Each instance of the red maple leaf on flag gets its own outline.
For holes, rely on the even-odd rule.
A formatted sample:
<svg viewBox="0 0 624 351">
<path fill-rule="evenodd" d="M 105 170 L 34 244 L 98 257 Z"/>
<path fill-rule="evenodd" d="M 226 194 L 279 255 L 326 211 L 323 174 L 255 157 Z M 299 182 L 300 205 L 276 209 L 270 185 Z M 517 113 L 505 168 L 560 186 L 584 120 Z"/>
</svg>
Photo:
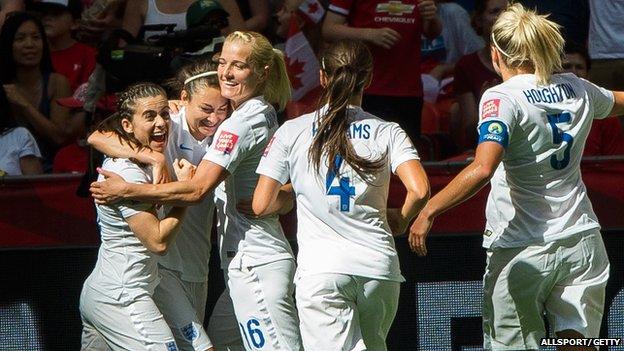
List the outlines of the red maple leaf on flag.
<svg viewBox="0 0 624 351">
<path fill-rule="evenodd" d="M 315 2 L 308 5 L 308 9 L 307 12 L 311 14 L 312 14 L 316 13 L 319 9 L 318 3 Z"/>
<path fill-rule="evenodd" d="M 288 58 L 287 63 L 287 70 L 290 82 L 293 89 L 296 90 L 303 86 L 300 76 L 304 71 L 304 62 L 299 61 L 298 59 L 292 58 Z"/>
</svg>

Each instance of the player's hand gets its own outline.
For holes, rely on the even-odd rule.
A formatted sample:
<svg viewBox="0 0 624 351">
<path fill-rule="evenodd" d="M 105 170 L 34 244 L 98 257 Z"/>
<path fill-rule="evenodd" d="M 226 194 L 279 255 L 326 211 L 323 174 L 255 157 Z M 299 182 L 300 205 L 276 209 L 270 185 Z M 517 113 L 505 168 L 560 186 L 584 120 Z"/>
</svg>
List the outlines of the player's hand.
<svg viewBox="0 0 624 351">
<path fill-rule="evenodd" d="M 168 100 L 168 104 L 170 111 L 171 114 L 178 114 L 183 106 L 184 106 L 184 104 L 182 100 Z"/>
<path fill-rule="evenodd" d="M 420 15 L 423 20 L 430 20 L 434 19 L 437 15 L 437 8 L 434 1 L 432 0 L 422 0 L 418 2 L 418 7 Z"/>
<path fill-rule="evenodd" d="M 392 48 L 401 38 L 401 35 L 396 31 L 390 28 L 385 27 L 383 28 L 368 28 L 366 34 L 367 40 L 375 45 L 388 49 Z"/>
<path fill-rule="evenodd" d="M 112 204 L 123 199 L 122 195 L 125 189 L 126 183 L 123 178 L 116 173 L 97 168 L 98 173 L 105 177 L 105 181 L 97 181 L 90 184 L 90 191 L 92 196 L 97 204 Z"/>
<path fill-rule="evenodd" d="M 401 213 L 401 209 L 397 208 L 388 208 L 387 212 L 387 216 L 388 224 L 393 235 L 394 236 L 403 235 L 406 231 L 407 227 L 409 223 L 407 219 L 403 217 Z"/>
<path fill-rule="evenodd" d="M 179 160 L 176 158 L 173 163 L 173 168 L 177 178 L 180 181 L 187 181 L 192 179 L 195 173 L 196 167 L 184 158 Z"/>
<path fill-rule="evenodd" d="M 165 163 L 163 162 L 161 163 L 156 163 L 152 164 L 152 183 L 155 184 L 160 184 L 167 183 L 171 181 L 171 177 L 169 173 L 169 171 Z"/>
<path fill-rule="evenodd" d="M 426 239 L 429 231 L 433 223 L 433 218 L 430 218 L 422 214 L 421 212 L 410 228 L 409 239 L 410 248 L 419 256 L 424 256 L 427 254 Z"/>
</svg>

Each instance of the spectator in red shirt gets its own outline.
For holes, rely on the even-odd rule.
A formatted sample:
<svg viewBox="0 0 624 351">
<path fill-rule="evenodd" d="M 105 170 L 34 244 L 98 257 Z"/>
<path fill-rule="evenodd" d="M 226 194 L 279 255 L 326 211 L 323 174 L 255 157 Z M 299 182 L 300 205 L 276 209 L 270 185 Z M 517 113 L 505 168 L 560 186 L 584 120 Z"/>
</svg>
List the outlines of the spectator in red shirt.
<svg viewBox="0 0 624 351">
<path fill-rule="evenodd" d="M 78 20 L 81 15 L 82 7 L 79 0 L 43 0 L 34 4 L 34 9 L 42 14 L 42 22 L 44 26 L 48 40 L 51 52 L 52 63 L 55 71 L 67 77 L 70 83 L 70 88 L 73 91 L 81 84 L 87 81 L 95 66 L 96 58 L 96 53 L 95 49 L 74 40 L 71 33 L 78 28 Z"/>
<path fill-rule="evenodd" d="M 605 118 L 607 119 L 594 120 L 585 145 L 583 156 L 622 155 L 624 155 L 624 135 L 620 119 L 616 118 Z M 564 71 L 576 74 L 579 77 L 587 80 L 591 62 L 587 51 L 584 46 L 573 43 L 568 43 L 565 48 L 565 55 L 562 66 Z"/>
<path fill-rule="evenodd" d="M 473 15 L 473 26 L 476 32 L 485 40 L 486 44 L 481 50 L 462 57 L 456 64 L 454 74 L 454 90 L 458 104 L 458 115 L 452 118 L 451 129 L 452 137 L 460 151 L 475 149 L 477 141 L 478 103 L 483 92 L 487 89 L 502 82 L 492 65 L 490 53 L 490 44 L 491 28 L 498 16 L 507 6 L 508 0 L 476 0 L 475 5 L 475 11 Z"/>
<path fill-rule="evenodd" d="M 89 155 L 90 149 L 86 141 L 86 137 L 93 129 L 97 125 L 116 110 L 116 98 L 111 95 L 105 96 L 99 99 L 93 114 L 87 114 L 84 110 L 84 104 L 86 99 L 88 87 L 88 83 L 84 83 L 76 89 L 73 96 L 64 98 L 57 99 L 58 104 L 72 110 L 73 123 L 78 124 L 82 124 L 81 128 L 76 126 L 71 128 L 77 130 L 82 129 L 82 135 L 74 142 L 61 148 L 56 154 L 53 165 L 53 173 L 86 173 L 89 165 Z"/>
<path fill-rule="evenodd" d="M 331 0 L 322 28 L 323 36 L 328 40 L 349 39 L 362 40 L 368 44 L 373 55 L 374 65 L 372 82 L 365 92 L 362 106 L 366 111 L 390 121 L 398 122 L 415 142 L 420 133 L 420 121 L 423 99 L 420 64 L 420 50 L 421 34 L 431 39 L 437 37 L 441 32 L 442 27 L 434 0 L 403 0 L 399 1 L 379 0 Z"/>
</svg>

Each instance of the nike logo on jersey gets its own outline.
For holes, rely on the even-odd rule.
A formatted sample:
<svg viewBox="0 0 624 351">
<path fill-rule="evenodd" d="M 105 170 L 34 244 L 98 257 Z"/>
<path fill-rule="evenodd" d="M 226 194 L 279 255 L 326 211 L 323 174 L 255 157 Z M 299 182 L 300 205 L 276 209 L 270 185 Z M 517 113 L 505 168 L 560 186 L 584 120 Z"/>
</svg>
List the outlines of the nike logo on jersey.
<svg viewBox="0 0 624 351">
<path fill-rule="evenodd" d="M 185 150 L 193 151 L 193 149 L 188 147 L 183 144 L 180 144 L 180 149 Z"/>
</svg>

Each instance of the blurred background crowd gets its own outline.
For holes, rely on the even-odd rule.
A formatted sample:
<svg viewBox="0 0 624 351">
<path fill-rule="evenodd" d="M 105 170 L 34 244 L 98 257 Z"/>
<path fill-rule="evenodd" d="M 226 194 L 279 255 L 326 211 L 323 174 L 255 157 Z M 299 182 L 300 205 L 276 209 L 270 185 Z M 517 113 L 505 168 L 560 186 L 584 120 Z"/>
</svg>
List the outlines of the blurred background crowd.
<svg viewBox="0 0 624 351">
<path fill-rule="evenodd" d="M 465 160 L 472 156 L 477 142 L 477 119 L 480 96 L 488 88 L 502 82 L 491 64 L 489 44 L 491 28 L 497 16 L 509 2 L 504 0 L 198 0 L 0 0 L 0 175 L 27 175 L 45 173 L 88 173 L 97 162 L 84 140 L 93 126 L 116 110 L 116 92 L 137 81 L 152 81 L 165 86 L 182 66 L 199 58 L 217 57 L 225 35 L 236 30 L 252 30 L 264 34 L 285 55 L 294 96 L 281 118 L 295 118 L 316 108 L 319 92 L 318 70 L 324 64 L 316 59 L 325 42 L 340 39 L 360 39 L 368 44 L 374 56 L 374 77 L 363 99 L 363 109 L 384 119 L 398 122 L 408 133 L 424 161 Z M 624 2 L 616 0 L 524 0 L 519 2 L 544 14 L 562 26 L 566 47 L 563 69 L 612 90 L 624 90 Z M 594 121 L 585 151 L 585 156 L 624 155 L 624 138 L 621 118 Z M 167 90 L 173 100 L 179 94 L 172 88 Z"/>
</svg>

